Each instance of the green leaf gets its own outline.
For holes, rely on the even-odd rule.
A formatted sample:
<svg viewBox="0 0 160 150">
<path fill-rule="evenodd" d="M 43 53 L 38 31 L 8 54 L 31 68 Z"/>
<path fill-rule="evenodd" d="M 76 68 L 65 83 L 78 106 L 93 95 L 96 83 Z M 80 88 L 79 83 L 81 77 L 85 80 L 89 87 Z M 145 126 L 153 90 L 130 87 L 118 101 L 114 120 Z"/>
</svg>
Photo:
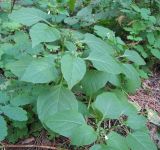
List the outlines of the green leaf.
<svg viewBox="0 0 160 150">
<path fill-rule="evenodd" d="M 138 45 L 134 47 L 141 55 L 142 56 L 144 57 L 142 58 L 147 58 L 148 56 L 148 55 L 144 49 L 141 45 Z"/>
<path fill-rule="evenodd" d="M 82 115 L 76 111 L 70 110 L 66 110 L 68 111 L 59 112 L 53 115 L 47 117 L 45 121 L 46 124 L 49 129 L 60 134 L 64 136 L 69 137 L 73 134 L 75 129 L 76 129 L 86 123 L 85 122 L 85 121 Z"/>
<path fill-rule="evenodd" d="M 68 55 L 64 55 L 61 60 L 61 68 L 64 79 L 66 80 L 69 88 L 70 89 L 80 81 L 83 77 L 86 71 L 86 66 L 85 61 L 81 58 L 70 55 L 66 54 Z"/>
<path fill-rule="evenodd" d="M 155 44 L 154 42 L 154 47 L 159 49 L 160 47 L 160 39 L 159 35 L 156 39 Z"/>
<path fill-rule="evenodd" d="M 146 64 L 144 60 L 142 58 L 136 51 L 130 50 L 126 50 L 123 56 L 127 57 L 128 59 L 135 63 L 139 65 L 145 65 Z"/>
<path fill-rule="evenodd" d="M 120 0 L 120 2 L 122 6 L 127 8 L 132 4 L 132 0 Z"/>
<path fill-rule="evenodd" d="M 7 126 L 6 122 L 2 116 L 0 116 L 0 130 L 1 128 L 0 135 L 0 141 L 3 141 L 7 135 Z"/>
<path fill-rule="evenodd" d="M 69 41 L 65 41 L 64 44 L 65 47 L 71 52 L 75 52 L 77 49 L 76 45 L 73 43 Z"/>
<path fill-rule="evenodd" d="M 130 64 L 123 64 L 123 72 L 126 76 L 126 81 L 127 81 L 124 86 L 127 91 L 133 93 L 141 86 L 141 81 L 139 75 L 139 74 L 134 67 Z"/>
<path fill-rule="evenodd" d="M 27 121 L 22 121 L 24 122 L 20 121 L 13 121 L 12 125 L 17 128 L 20 129 L 28 128 L 27 127 Z"/>
<path fill-rule="evenodd" d="M 87 45 L 91 51 L 96 51 L 96 52 L 100 51 L 101 53 L 105 52 L 103 53 L 113 54 L 114 52 L 113 48 L 107 43 L 102 40 L 94 35 L 92 34 L 87 33 L 86 35 L 85 33 L 85 38 L 83 42 L 87 44 Z"/>
<path fill-rule="evenodd" d="M 153 32 L 149 32 L 147 35 L 147 38 L 150 45 L 154 45 L 155 41 L 155 38 Z"/>
<path fill-rule="evenodd" d="M 121 77 L 118 75 L 107 73 L 108 79 L 109 82 L 113 85 L 118 86 L 116 87 L 121 87 Z"/>
<path fill-rule="evenodd" d="M 9 97 L 6 92 L 2 91 L 0 91 L 0 104 L 4 103 L 2 104 L 5 104 L 8 100 L 9 102 Z"/>
<path fill-rule="evenodd" d="M 158 49 L 151 49 L 151 52 L 156 58 L 160 59 L 160 50 Z"/>
<path fill-rule="evenodd" d="M 34 47 L 42 42 L 52 42 L 57 40 L 60 39 L 60 32 L 56 29 L 52 27 L 49 27 L 48 25 L 41 23 L 39 23 L 33 26 L 32 27 L 30 30 L 30 34 L 32 42 L 32 47 Z"/>
<path fill-rule="evenodd" d="M 15 107 L 8 105 L 1 107 L 2 112 L 11 119 L 17 121 L 26 121 L 27 119 L 27 112 L 21 108 L 19 107 Z"/>
<path fill-rule="evenodd" d="M 112 91 L 114 92 L 114 93 L 121 102 L 122 103 L 124 104 L 122 104 L 123 114 L 124 114 L 128 116 L 137 115 L 138 112 L 136 111 L 138 111 L 136 105 L 135 107 L 134 103 L 130 102 L 128 99 L 128 97 L 124 91 L 123 93 L 120 89 L 116 89 Z"/>
<path fill-rule="evenodd" d="M 18 10 L 16 10 L 12 12 L 9 16 L 10 19 L 15 21 L 16 22 L 20 23 L 24 25 L 30 26 L 40 21 L 47 21 L 45 20 L 51 17 L 46 13 L 38 9 L 34 8 L 21 8 Z"/>
<path fill-rule="evenodd" d="M 38 97 L 37 106 L 38 115 L 40 120 L 45 123 L 45 120 L 49 117 L 47 116 L 53 115 L 58 112 L 68 110 L 73 110 L 78 111 L 78 103 L 73 93 L 69 90 L 61 85 L 59 85 L 47 90 L 42 94 Z"/>
<path fill-rule="evenodd" d="M 3 49 L 1 48 L 1 44 L 0 46 L 1 50 L 0 51 L 0 61 L 1 59 L 1 58 L 4 53 Z"/>
<path fill-rule="evenodd" d="M 103 119 L 107 118 L 114 119 L 118 119 L 121 115 L 125 115 L 130 116 L 138 114 L 136 109 L 132 104 L 128 102 L 128 100 L 124 94 L 119 90 L 115 90 L 112 92 L 105 92 L 97 96 L 96 100 L 93 104 L 93 108 L 95 108 L 101 112 L 103 116 Z"/>
<path fill-rule="evenodd" d="M 94 32 L 98 35 L 102 37 L 104 40 L 107 36 L 107 38 L 112 40 L 113 39 L 115 38 L 115 35 L 113 31 L 109 29 L 102 26 L 95 25 L 94 28 L 95 31 Z"/>
<path fill-rule="evenodd" d="M 92 95 L 100 89 L 105 86 L 105 85 L 109 79 L 108 74 L 108 73 L 95 70 L 91 70 L 87 72 L 84 77 L 82 81 L 81 82 L 82 86 L 84 90 L 88 95 Z"/>
<path fill-rule="evenodd" d="M 119 63 L 111 56 L 106 52 L 95 51 L 91 51 L 90 55 L 85 59 L 90 60 L 93 64 L 93 65 L 97 70 L 107 72 L 113 74 L 120 74 L 122 70 L 121 71 L 121 67 Z"/>
<path fill-rule="evenodd" d="M 83 17 L 90 16 L 92 12 L 92 7 L 88 6 L 84 7 L 78 11 L 77 16 L 79 17 Z"/>
<path fill-rule="evenodd" d="M 141 129 L 145 129 L 146 127 L 147 119 L 145 117 L 138 115 L 134 114 L 136 115 L 129 116 L 126 122 L 126 125 L 135 130 Z"/>
<path fill-rule="evenodd" d="M 84 117 L 89 115 L 89 112 L 86 105 L 82 102 L 80 101 L 78 101 L 78 112 L 82 114 Z"/>
<path fill-rule="evenodd" d="M 28 82 L 37 83 L 48 83 L 48 82 L 56 80 L 57 78 L 58 77 L 56 68 L 54 67 L 54 63 L 52 59 L 52 58 L 47 57 L 39 58 L 24 57 L 17 61 L 7 64 L 7 68 L 11 70 L 12 73 L 19 77 L 19 80 Z"/>
<path fill-rule="evenodd" d="M 68 4 L 69 2 L 69 5 L 70 11 L 73 12 L 75 7 L 76 1 L 77 0 L 69 0 Z"/>
<path fill-rule="evenodd" d="M 112 132 L 107 135 L 108 137 L 107 144 L 108 146 L 113 148 L 117 150 L 129 150 L 126 140 L 123 136 L 120 135 L 115 132 L 112 131 Z"/>
<path fill-rule="evenodd" d="M 33 96 L 25 95 L 27 94 L 21 94 L 23 95 L 19 95 L 10 100 L 10 103 L 14 106 L 22 106 L 33 103 L 35 101 Z"/>
<path fill-rule="evenodd" d="M 152 141 L 149 135 L 149 134 L 146 133 L 142 131 L 143 132 L 138 131 L 137 132 L 131 133 L 126 137 L 128 145 L 132 150 L 157 150 L 156 146 L 155 145 Z"/>
<path fill-rule="evenodd" d="M 93 104 L 93 107 L 100 111 L 103 115 L 103 118 L 117 119 L 123 114 L 125 114 L 126 106 L 123 106 L 123 102 L 120 100 L 118 98 L 114 93 L 108 92 L 109 93 L 105 92 L 107 93 L 103 93 L 97 96 L 96 100 Z"/>
<path fill-rule="evenodd" d="M 64 19 L 64 22 L 69 25 L 73 25 L 79 22 L 79 19 L 75 17 L 68 17 Z"/>
<path fill-rule="evenodd" d="M 115 150 L 117 149 L 110 148 L 106 145 L 102 144 L 104 145 L 100 144 L 102 145 L 98 144 L 93 145 L 90 149 L 91 150 Z"/>
<path fill-rule="evenodd" d="M 94 142 L 94 140 L 95 142 L 97 138 L 97 134 L 92 127 L 85 124 L 81 126 L 80 126 L 75 129 L 73 134 L 71 136 L 71 142 L 74 146 L 75 145 L 79 146 L 88 145 Z"/>
</svg>

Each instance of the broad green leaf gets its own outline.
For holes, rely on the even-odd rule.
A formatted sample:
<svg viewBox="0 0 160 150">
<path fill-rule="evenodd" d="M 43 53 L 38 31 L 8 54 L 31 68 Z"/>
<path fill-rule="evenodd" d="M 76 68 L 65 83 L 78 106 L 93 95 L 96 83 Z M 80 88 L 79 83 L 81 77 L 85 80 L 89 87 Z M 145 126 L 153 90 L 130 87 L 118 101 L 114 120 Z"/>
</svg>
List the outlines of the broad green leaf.
<svg viewBox="0 0 160 150">
<path fill-rule="evenodd" d="M 97 137 L 97 134 L 92 127 L 85 124 L 76 128 L 71 136 L 71 142 L 74 146 L 75 145 L 79 146 L 88 145 L 96 141 Z"/>
<path fill-rule="evenodd" d="M 34 47 L 42 42 L 52 42 L 57 40 L 60 39 L 60 32 L 56 29 L 52 27 L 49 27 L 48 25 L 41 23 L 39 23 L 33 26 L 32 27 L 30 30 L 30 34 L 32 42 L 32 47 Z"/>
<path fill-rule="evenodd" d="M 46 13 L 38 9 L 34 8 L 21 8 L 18 10 L 16 10 L 12 12 L 9 16 L 10 19 L 15 21 L 16 22 L 20 23 L 24 25 L 30 26 L 40 21 L 47 21 L 45 20 L 51 17 Z"/>
<path fill-rule="evenodd" d="M 140 10 L 141 15 L 143 19 L 148 20 L 149 18 L 149 16 L 151 13 L 150 9 L 142 8 Z"/>
<path fill-rule="evenodd" d="M 1 44 L 0 46 L 0 61 L 1 59 L 1 58 L 4 53 L 3 49 L 1 48 Z"/>
<path fill-rule="evenodd" d="M 130 103 L 129 103 L 127 98 L 126 98 L 122 92 L 114 91 L 112 92 L 105 92 L 97 96 L 96 100 L 93 104 L 93 108 L 95 108 L 101 112 L 103 116 L 103 120 L 104 118 L 117 119 L 122 115 L 126 115 L 129 116 L 136 115 L 137 111 L 135 107 Z"/>
<path fill-rule="evenodd" d="M 29 35 L 22 31 L 19 31 L 15 32 L 15 33 L 13 37 L 13 41 L 14 39 L 15 44 L 6 43 L 2 44 L 2 50 L 3 50 L 5 54 L 13 56 L 17 59 L 18 57 L 18 59 L 22 56 L 26 55 L 26 53 L 29 54 L 34 55 L 39 54 L 39 53 L 44 51 L 44 49 L 42 45 L 40 44 L 33 48 L 32 49 L 32 44 L 29 38 Z"/>
<path fill-rule="evenodd" d="M 141 81 L 138 73 L 134 67 L 130 64 L 123 64 L 123 72 L 126 76 L 126 81 L 127 81 L 124 86 L 127 91 L 133 93 L 141 86 Z"/>
<path fill-rule="evenodd" d="M 108 146 L 114 148 L 112 149 L 121 150 L 129 150 L 127 143 L 125 138 L 117 133 L 112 131 L 112 132 L 107 135 L 108 137 L 107 144 Z"/>
<path fill-rule="evenodd" d="M 39 118 L 42 122 L 46 122 L 43 120 L 45 120 L 49 117 L 47 116 L 53 115 L 58 112 L 68 110 L 73 110 L 78 111 L 78 103 L 73 93 L 69 90 L 61 85 L 59 85 L 47 90 L 42 94 L 38 97 L 37 105 L 37 109 Z"/>
<path fill-rule="evenodd" d="M 82 102 L 80 101 L 78 101 L 78 112 L 82 114 L 84 116 L 88 116 L 89 114 L 89 112 L 86 105 Z"/>
<path fill-rule="evenodd" d="M 88 6 L 86 7 L 84 7 L 78 11 L 77 16 L 80 17 L 85 17 L 91 15 L 92 11 L 92 7 Z"/>
<path fill-rule="evenodd" d="M 115 36 L 114 32 L 111 30 L 102 26 L 95 25 L 94 28 L 95 31 L 94 32 L 98 35 L 102 37 L 104 40 L 107 36 L 107 38 L 112 40 Z"/>
<path fill-rule="evenodd" d="M 46 117 L 45 123 L 49 129 L 60 134 L 64 136 L 69 137 L 74 133 L 74 130 L 81 126 L 85 124 L 85 121 L 82 115 L 76 111 L 70 110 L 65 111 L 56 113 L 53 115 Z"/>
<path fill-rule="evenodd" d="M 141 20 L 142 21 L 135 22 L 132 24 L 133 30 L 137 33 L 141 31 L 144 31 L 146 28 L 147 27 L 143 21 Z M 140 38 L 142 39 L 141 36 Z"/>
<path fill-rule="evenodd" d="M 128 96 L 126 95 L 127 94 L 118 89 L 116 89 L 112 91 L 114 92 L 114 93 L 121 102 L 123 107 L 123 113 L 129 117 L 130 116 L 134 116 L 132 115 L 136 116 L 138 112 L 136 111 L 138 111 L 136 106 L 132 104 L 130 100 L 128 100 Z"/>
<path fill-rule="evenodd" d="M 124 54 L 125 58 L 126 57 L 131 61 L 139 65 L 145 65 L 146 64 L 144 60 L 142 58 L 136 51 L 130 50 L 126 50 Z"/>
<path fill-rule="evenodd" d="M 87 44 L 87 45 L 90 49 L 92 51 L 97 51 L 95 52 L 100 51 L 102 53 L 104 53 L 113 54 L 114 52 L 113 48 L 107 43 L 102 40 L 94 35 L 92 34 L 87 33 L 86 35 L 85 33 L 85 38 L 83 42 Z"/>
<path fill-rule="evenodd" d="M 103 117 L 104 118 L 117 119 L 124 113 L 125 113 L 126 106 L 123 107 L 123 102 L 119 100 L 117 96 L 113 93 L 107 92 L 109 93 L 105 92 L 107 93 L 103 93 L 97 96 L 96 100 L 93 104 L 93 107 L 100 111 L 102 113 Z"/>
<path fill-rule="evenodd" d="M 150 32 L 147 34 L 147 38 L 150 45 L 154 45 L 155 41 L 155 37 L 153 33 L 154 32 Z"/>
<path fill-rule="evenodd" d="M 76 46 L 73 42 L 67 41 L 66 42 L 65 40 L 64 45 L 69 51 L 73 53 L 74 52 L 78 49 L 77 48 Z"/>
<path fill-rule="evenodd" d="M 68 17 L 64 19 L 64 22 L 69 25 L 73 25 L 79 22 L 79 19 L 75 17 Z"/>
<path fill-rule="evenodd" d="M 144 49 L 141 45 L 138 45 L 134 47 L 141 55 L 142 56 L 144 57 L 142 58 L 147 58 L 148 56 L 148 55 Z"/>
<path fill-rule="evenodd" d="M 10 100 L 10 103 L 14 106 L 21 106 L 33 103 L 35 101 L 33 96 L 25 95 L 27 94 L 21 94 L 23 95 L 19 95 Z"/>
<path fill-rule="evenodd" d="M 85 61 L 81 58 L 70 55 L 66 54 L 68 55 L 64 55 L 61 60 L 61 68 L 64 79 L 66 80 L 69 88 L 70 89 L 80 81 L 83 77 L 86 71 L 86 66 Z"/>
<path fill-rule="evenodd" d="M 81 82 L 82 86 L 84 90 L 88 95 L 92 95 L 100 89 L 100 88 L 104 87 L 108 80 L 109 80 L 108 73 L 95 70 L 91 70 L 87 72 L 84 77 L 82 81 Z"/>
<path fill-rule="evenodd" d="M 111 84 L 116 86 L 119 87 L 121 86 L 121 79 L 119 75 L 118 75 L 107 73 L 108 79 L 108 80 Z"/>
<path fill-rule="evenodd" d="M 0 116 L 0 141 L 3 141 L 7 135 L 7 126 L 6 122 L 2 116 Z"/>
<path fill-rule="evenodd" d="M 27 119 L 27 112 L 21 108 L 20 107 L 16 107 L 8 105 L 1 107 L 1 111 L 7 116 L 11 119 L 17 121 L 26 121 Z"/>
<path fill-rule="evenodd" d="M 55 67 L 54 66 L 54 62 L 51 58 L 47 57 L 42 58 L 38 58 L 24 57 L 17 61 L 7 64 L 7 68 L 11 70 L 12 73 L 19 77 L 19 80 L 28 82 L 37 83 L 47 83 L 51 81 L 53 81 L 57 79 L 57 71 Z"/>
<path fill-rule="evenodd" d="M 91 51 L 91 53 L 89 55 L 86 59 L 91 61 L 93 64 L 93 65 L 97 70 L 107 72 L 113 74 L 120 74 L 122 70 L 121 71 L 121 67 L 119 63 L 111 56 L 106 52 L 95 51 Z"/>
<path fill-rule="evenodd" d="M 89 150 L 115 150 L 117 149 L 110 148 L 106 145 L 102 144 L 104 145 L 100 144 L 102 145 L 98 144 L 96 144 L 92 146 Z"/>
<path fill-rule="evenodd" d="M 120 0 L 121 5 L 124 5 L 122 6 L 128 8 L 129 6 L 130 4 L 131 6 L 132 0 Z"/>
<path fill-rule="evenodd" d="M 0 104 L 4 103 L 2 104 L 5 104 L 8 100 L 9 102 L 9 97 L 6 92 L 2 91 L 0 91 Z"/>
<path fill-rule="evenodd" d="M 141 129 L 145 129 L 146 127 L 147 119 L 145 117 L 138 115 L 134 114 L 136 115 L 129 116 L 126 122 L 126 125 L 135 130 Z"/>
<path fill-rule="evenodd" d="M 159 49 L 160 47 L 160 36 L 158 36 L 157 35 L 156 40 L 154 44 L 154 47 Z"/>
<path fill-rule="evenodd" d="M 6 1 L 1 1 L 0 4 L 1 9 L 4 10 L 8 10 L 9 12 L 12 2 L 13 1 L 8 1 L 4 0 Z M 2 11 L 1 13 L 3 13 Z"/>
<path fill-rule="evenodd" d="M 155 145 L 152 141 L 149 135 L 149 134 L 146 133 L 142 131 L 143 132 L 138 131 L 137 132 L 131 133 L 126 137 L 128 145 L 131 149 L 132 150 L 157 150 L 156 146 Z"/>
<path fill-rule="evenodd" d="M 160 50 L 158 49 L 151 49 L 151 52 L 156 58 L 160 59 Z"/>
</svg>

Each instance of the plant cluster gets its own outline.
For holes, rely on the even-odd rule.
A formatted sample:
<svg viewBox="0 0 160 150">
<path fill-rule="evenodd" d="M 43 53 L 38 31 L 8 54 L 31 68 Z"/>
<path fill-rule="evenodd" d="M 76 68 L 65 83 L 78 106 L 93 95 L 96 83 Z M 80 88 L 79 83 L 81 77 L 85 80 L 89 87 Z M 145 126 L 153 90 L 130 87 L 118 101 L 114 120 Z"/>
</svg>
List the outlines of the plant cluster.
<svg viewBox="0 0 160 150">
<path fill-rule="evenodd" d="M 77 0 L 21 0 L 16 2 L 13 7 L 12 2 L 5 1 L 0 3 L 0 75 L 0 142 L 6 138 L 13 142 L 31 133 L 35 133 L 43 127 L 51 134 L 55 133 L 66 137 L 71 140 L 71 145 L 79 146 L 90 145 L 91 150 L 151 150 L 157 149 L 153 141 L 150 139 L 149 132 L 146 126 L 147 118 L 142 115 L 138 107 L 134 104 L 128 101 L 127 97 L 128 93 L 134 93 L 141 85 L 141 78 L 147 78 L 146 64 L 160 57 L 159 16 L 156 12 L 160 9 L 160 4 L 158 0 L 150 1 L 144 0 L 138 4 L 130 0 L 107 0 Z M 29 132 L 29 126 L 34 130 Z"/>
</svg>

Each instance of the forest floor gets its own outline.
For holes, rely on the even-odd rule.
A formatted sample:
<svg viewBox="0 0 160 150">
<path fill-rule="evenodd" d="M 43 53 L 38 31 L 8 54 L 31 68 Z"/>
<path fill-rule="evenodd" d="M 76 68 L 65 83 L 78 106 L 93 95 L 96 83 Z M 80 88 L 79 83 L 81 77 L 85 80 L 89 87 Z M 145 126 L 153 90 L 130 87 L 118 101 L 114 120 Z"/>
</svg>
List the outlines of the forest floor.
<svg viewBox="0 0 160 150">
<path fill-rule="evenodd" d="M 157 146 L 160 150 L 160 70 L 153 72 L 149 79 L 143 81 L 141 89 L 140 89 L 133 95 L 129 96 L 129 99 L 136 104 L 143 110 L 149 110 L 148 113 L 149 118 L 148 123 L 148 127 L 150 131 L 151 138 L 154 140 L 157 145 Z M 153 112 L 154 111 L 156 112 Z"/>
<path fill-rule="evenodd" d="M 150 114 L 150 118 L 148 122 L 148 127 L 150 130 L 150 134 L 152 139 L 154 140 L 160 150 L 160 147 L 160 100 L 160 71 L 155 71 L 157 72 L 153 72 L 149 79 L 147 79 L 143 81 L 141 89 L 140 89 L 133 95 L 129 95 L 129 97 L 130 101 L 135 103 L 139 108 L 140 105 L 140 109 L 146 111 L 146 110 L 150 110 L 152 111 L 147 112 Z M 55 138 L 54 141 L 52 141 L 48 140 L 47 135 L 45 131 L 42 131 L 39 136 L 35 138 L 33 137 L 31 137 L 27 139 L 19 141 L 18 143 L 14 145 L 9 145 L 12 147 L 3 149 L 6 150 L 53 150 L 51 149 L 60 150 L 86 150 L 90 149 L 88 147 L 84 147 L 77 149 L 73 148 L 75 147 L 70 146 L 70 142 L 69 139 L 62 137 Z M 157 115 L 151 110 L 153 110 L 157 112 L 158 115 Z M 40 147 L 31 147 L 34 146 L 37 145 Z M 63 149 L 61 148 L 57 148 L 59 147 L 63 147 Z M 27 146 L 29 145 L 30 147 Z M 15 149 L 14 147 L 15 145 Z M 26 149 L 25 147 L 26 145 Z"/>
</svg>

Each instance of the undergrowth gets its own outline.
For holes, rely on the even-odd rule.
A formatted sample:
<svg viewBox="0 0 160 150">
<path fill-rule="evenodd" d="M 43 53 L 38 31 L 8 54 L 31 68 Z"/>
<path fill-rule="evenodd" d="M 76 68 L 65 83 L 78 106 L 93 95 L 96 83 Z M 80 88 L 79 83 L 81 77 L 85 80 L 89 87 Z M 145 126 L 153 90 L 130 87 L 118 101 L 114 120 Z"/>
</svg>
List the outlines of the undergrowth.
<svg viewBox="0 0 160 150">
<path fill-rule="evenodd" d="M 14 143 L 20 139 L 32 135 L 36 136 L 42 128 L 46 129 L 52 138 L 61 135 L 70 139 L 71 145 L 80 146 L 90 145 L 90 150 L 155 150 L 157 149 L 154 143 L 150 138 L 148 128 L 146 127 L 147 115 L 143 116 L 135 104 L 128 101 L 127 96 L 134 93 L 141 85 L 141 79 L 148 78 L 150 66 L 159 61 L 160 57 L 160 17 L 159 13 L 160 7 L 160 2 L 157 0 L 143 0 L 139 2 L 128 0 L 107 0 L 56 0 L 27 0 L 11 1 L 7 0 L 0 2 L 0 81 L 0 141 L 7 140 Z"/>
</svg>

